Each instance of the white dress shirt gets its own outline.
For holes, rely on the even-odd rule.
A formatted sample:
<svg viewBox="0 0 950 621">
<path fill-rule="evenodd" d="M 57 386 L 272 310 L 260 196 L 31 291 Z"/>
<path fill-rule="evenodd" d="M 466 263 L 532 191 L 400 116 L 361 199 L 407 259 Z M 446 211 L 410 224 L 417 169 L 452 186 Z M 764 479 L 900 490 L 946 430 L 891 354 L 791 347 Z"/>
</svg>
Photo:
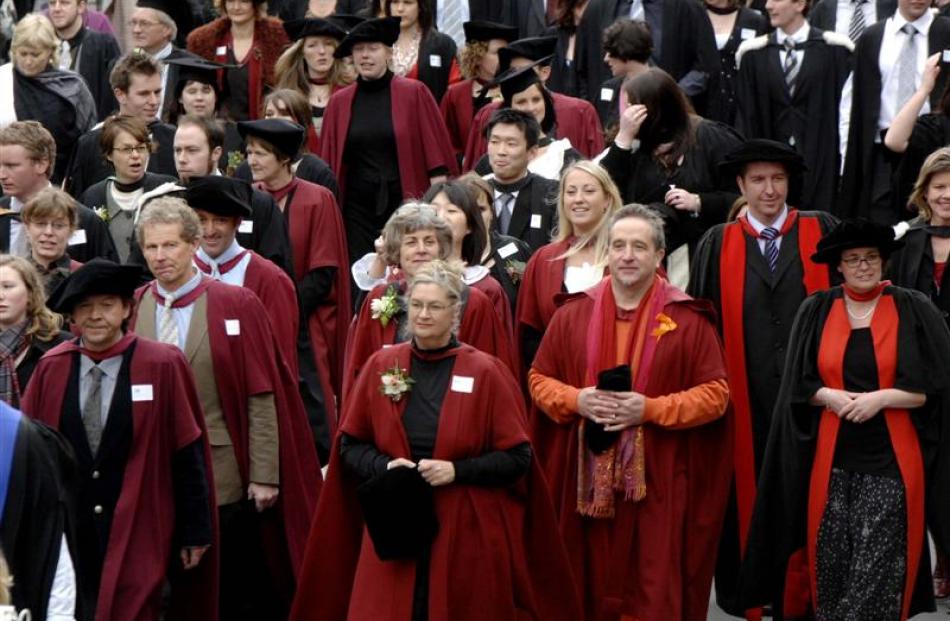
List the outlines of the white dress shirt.
<svg viewBox="0 0 950 621">
<path fill-rule="evenodd" d="M 198 248 L 197 255 L 200 260 L 212 267 L 212 273 L 208 275 L 218 281 L 237 286 L 243 286 L 246 275 L 246 271 L 251 259 L 251 254 L 247 253 L 240 261 L 227 272 L 222 275 L 217 268 L 219 264 L 228 262 L 238 256 L 244 249 L 235 239 L 229 247 L 216 258 L 212 258 L 205 252 L 203 248 Z"/>
<path fill-rule="evenodd" d="M 796 45 L 803 44 L 808 38 L 810 31 L 810 26 L 806 20 L 799 29 L 793 33 L 787 33 L 780 29 L 776 29 L 776 40 L 779 46 L 780 62 L 781 66 L 784 67 L 788 53 L 784 48 L 786 39 L 791 39 Z M 805 50 L 796 49 L 794 53 L 798 63 L 799 69 L 802 65 Z"/>
<path fill-rule="evenodd" d="M 878 130 L 885 130 L 889 128 L 893 119 L 899 111 L 897 106 L 898 76 L 897 66 L 900 53 L 909 37 L 899 30 L 909 22 L 898 12 L 886 20 L 879 56 L 879 66 L 882 86 L 880 111 L 878 121 Z M 919 33 L 915 37 L 917 58 L 916 65 L 915 85 L 919 86 L 928 54 L 928 34 L 935 15 L 929 10 L 912 23 Z M 925 102 L 919 114 L 925 114 L 930 111 L 929 100 Z M 879 136 L 875 142 L 881 142 Z"/>
<path fill-rule="evenodd" d="M 752 215 L 751 211 L 747 211 L 746 216 L 749 223 L 758 234 L 761 234 L 764 229 L 770 226 L 781 231 L 786 221 L 788 214 L 788 207 L 787 204 L 772 225 L 767 225 L 759 221 Z M 757 241 L 760 250 L 764 256 L 766 240 L 760 237 Z M 776 249 L 780 250 L 782 239 L 782 235 L 775 238 Z"/>
<path fill-rule="evenodd" d="M 850 37 L 850 27 L 855 5 L 853 0 L 838 0 L 836 11 L 835 31 L 840 34 Z M 865 28 L 877 22 L 876 8 L 876 4 L 875 0 L 869 0 L 860 4 L 864 17 Z"/>
<path fill-rule="evenodd" d="M 178 348 L 184 352 L 191 319 L 194 307 L 194 302 L 187 305 L 170 309 L 174 315 L 178 328 Z M 168 292 L 161 285 L 156 283 L 159 294 L 166 298 L 173 294 L 175 299 L 180 299 L 188 294 L 198 286 L 204 274 L 195 267 L 195 274 L 188 282 L 173 293 Z M 162 320 L 165 310 L 164 306 L 156 300 L 156 326 L 159 331 L 162 324 Z"/>
</svg>

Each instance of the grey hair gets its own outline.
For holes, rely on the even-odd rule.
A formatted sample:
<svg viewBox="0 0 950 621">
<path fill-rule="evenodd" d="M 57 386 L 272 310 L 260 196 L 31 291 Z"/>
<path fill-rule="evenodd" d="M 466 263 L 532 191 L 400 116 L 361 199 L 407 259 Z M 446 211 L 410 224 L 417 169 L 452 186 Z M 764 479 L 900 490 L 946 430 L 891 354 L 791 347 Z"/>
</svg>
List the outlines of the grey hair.
<svg viewBox="0 0 950 621">
<path fill-rule="evenodd" d="M 136 227 L 136 238 L 139 244 L 144 248 L 145 242 L 145 227 L 157 224 L 180 224 L 182 228 L 181 237 L 185 242 L 192 243 L 201 238 L 201 228 L 199 219 L 195 212 L 183 199 L 170 196 L 162 196 L 151 201 L 145 206 L 140 215 Z"/>
<path fill-rule="evenodd" d="M 463 272 L 462 264 L 454 261 L 450 262 L 442 260 L 433 260 L 418 270 L 408 283 L 405 296 L 405 306 L 408 310 L 408 303 L 416 286 L 422 284 L 431 284 L 440 287 L 446 294 L 454 310 L 453 324 L 451 330 L 453 336 L 458 333 L 461 317 L 461 303 L 466 285 L 464 284 L 462 276 Z M 411 336 L 408 320 L 405 324 L 405 336 Z"/>
<path fill-rule="evenodd" d="M 170 29 L 170 41 L 175 41 L 178 33 L 178 28 L 177 24 L 171 16 L 164 11 L 158 9 L 152 8 L 158 21 L 164 26 Z"/>
<path fill-rule="evenodd" d="M 659 250 L 665 250 L 666 246 L 664 222 L 660 215 L 653 209 L 645 205 L 636 203 L 632 203 L 623 206 L 614 213 L 610 220 L 609 229 L 611 236 L 613 229 L 617 222 L 629 218 L 635 218 L 643 220 L 651 226 L 655 247 Z"/>
<path fill-rule="evenodd" d="M 398 208 L 387 221 L 382 233 L 384 243 L 382 257 L 387 265 L 399 265 L 402 240 L 405 235 L 423 230 L 434 230 L 439 243 L 439 254 L 438 258 L 444 260 L 448 258 L 452 249 L 452 233 L 448 224 L 436 214 L 435 210 L 431 205 L 423 203 L 409 202 Z"/>
</svg>

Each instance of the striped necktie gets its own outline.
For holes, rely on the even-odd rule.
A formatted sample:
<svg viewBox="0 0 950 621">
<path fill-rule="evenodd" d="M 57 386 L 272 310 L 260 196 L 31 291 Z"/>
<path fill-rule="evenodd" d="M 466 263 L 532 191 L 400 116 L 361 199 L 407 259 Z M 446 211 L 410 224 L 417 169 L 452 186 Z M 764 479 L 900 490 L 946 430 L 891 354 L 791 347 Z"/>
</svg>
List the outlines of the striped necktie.
<svg viewBox="0 0 950 621">
<path fill-rule="evenodd" d="M 769 265 L 771 271 L 774 273 L 776 269 L 779 251 L 776 240 L 780 233 L 779 230 L 773 227 L 767 227 L 760 233 L 760 237 L 765 240 L 764 251 L 763 253 Z"/>
<path fill-rule="evenodd" d="M 465 44 L 465 38 L 463 28 L 463 8 L 461 3 L 468 0 L 444 0 L 438 20 L 440 32 L 447 35 L 453 39 L 460 48 Z"/>
<path fill-rule="evenodd" d="M 896 110 L 899 111 L 915 92 L 917 87 L 917 53 L 916 38 L 917 30 L 912 24 L 907 23 L 899 30 L 907 36 L 900 53 L 897 64 L 898 77 Z"/>
<path fill-rule="evenodd" d="M 854 42 L 863 34 L 866 26 L 864 11 L 864 6 L 869 0 L 852 0 L 853 11 L 849 27 L 848 34 L 849 38 Z"/>
<path fill-rule="evenodd" d="M 160 342 L 180 347 L 179 342 L 179 335 L 178 324 L 172 306 L 174 299 L 174 295 L 169 295 L 165 297 L 159 335 Z"/>
<path fill-rule="evenodd" d="M 800 67 L 798 61 L 796 51 L 796 42 L 787 36 L 783 44 L 786 54 L 783 70 L 784 76 L 790 94 L 794 94 L 795 84 L 799 71 Z"/>
</svg>

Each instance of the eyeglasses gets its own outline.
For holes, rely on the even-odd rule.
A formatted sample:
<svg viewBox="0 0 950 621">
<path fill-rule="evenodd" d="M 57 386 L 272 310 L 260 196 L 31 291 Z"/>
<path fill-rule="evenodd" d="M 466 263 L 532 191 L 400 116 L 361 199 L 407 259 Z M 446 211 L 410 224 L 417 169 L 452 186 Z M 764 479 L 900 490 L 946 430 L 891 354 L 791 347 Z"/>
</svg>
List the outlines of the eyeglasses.
<svg viewBox="0 0 950 621">
<path fill-rule="evenodd" d="M 882 257 L 878 254 L 870 254 L 862 257 L 852 256 L 840 259 L 846 266 L 852 269 L 858 267 L 861 263 L 865 263 L 869 267 L 876 267 L 881 263 Z"/>
<path fill-rule="evenodd" d="M 141 144 L 140 145 L 123 147 L 117 147 L 113 148 L 113 152 L 117 152 L 123 155 L 128 156 L 132 154 L 133 152 L 142 155 L 149 153 L 150 149 L 149 145 Z"/>
<path fill-rule="evenodd" d="M 53 221 L 45 221 L 33 221 L 29 223 L 30 226 L 34 226 L 41 230 L 45 230 L 50 227 L 53 231 L 60 232 L 67 230 L 69 227 L 69 223 L 61 220 Z"/>
<path fill-rule="evenodd" d="M 447 310 L 451 306 L 439 303 L 424 303 L 416 301 L 411 301 L 409 305 L 410 309 L 416 312 L 422 312 L 424 309 L 433 314 L 438 314 Z"/>
</svg>

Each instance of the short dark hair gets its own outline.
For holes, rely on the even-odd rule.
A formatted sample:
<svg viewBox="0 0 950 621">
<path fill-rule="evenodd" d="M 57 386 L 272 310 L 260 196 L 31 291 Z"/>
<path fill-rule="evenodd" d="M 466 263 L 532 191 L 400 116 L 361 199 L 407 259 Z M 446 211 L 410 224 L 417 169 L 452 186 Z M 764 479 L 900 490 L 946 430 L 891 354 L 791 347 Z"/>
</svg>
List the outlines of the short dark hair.
<svg viewBox="0 0 950 621">
<path fill-rule="evenodd" d="M 423 197 L 422 202 L 429 203 L 441 193 L 445 194 L 451 204 L 455 205 L 465 214 L 467 226 L 470 230 L 463 240 L 461 250 L 462 259 L 469 265 L 473 266 L 481 264 L 483 252 L 487 243 L 487 234 L 479 207 L 472 193 L 464 183 L 459 181 L 446 181 L 433 184 Z"/>
<path fill-rule="evenodd" d="M 625 61 L 634 61 L 646 63 L 650 57 L 653 50 L 653 39 L 649 27 L 645 22 L 624 18 L 615 21 L 603 31 L 603 50 L 615 58 Z"/>
<path fill-rule="evenodd" d="M 124 92 L 128 92 L 133 74 L 139 74 L 148 77 L 161 73 L 161 69 L 157 61 L 149 54 L 141 50 L 136 49 L 119 58 L 109 75 L 109 81 L 112 88 Z"/>
<path fill-rule="evenodd" d="M 225 131 L 221 122 L 216 118 L 200 115 L 189 114 L 183 116 L 178 119 L 177 127 L 180 128 L 185 125 L 190 125 L 198 127 L 205 134 L 209 147 L 209 151 L 213 151 L 215 148 L 224 147 Z"/>
<path fill-rule="evenodd" d="M 495 126 L 502 124 L 507 125 L 515 125 L 520 129 L 525 137 L 529 149 L 538 145 L 541 134 L 541 129 L 540 125 L 533 115 L 525 112 L 508 108 L 500 108 L 493 113 L 486 125 L 484 135 L 487 140 Z"/>
</svg>

